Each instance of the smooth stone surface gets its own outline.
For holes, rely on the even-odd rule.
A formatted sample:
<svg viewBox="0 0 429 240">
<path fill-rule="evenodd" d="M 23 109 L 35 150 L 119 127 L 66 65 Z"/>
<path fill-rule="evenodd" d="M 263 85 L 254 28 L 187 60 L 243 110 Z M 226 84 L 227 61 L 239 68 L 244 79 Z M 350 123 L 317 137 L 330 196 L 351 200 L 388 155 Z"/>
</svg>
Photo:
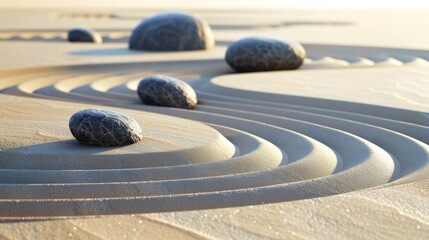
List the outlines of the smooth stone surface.
<svg viewBox="0 0 429 240">
<path fill-rule="evenodd" d="M 129 41 L 129 48 L 137 50 L 164 51 L 177 51 L 200 50 L 209 49 L 214 47 L 214 39 L 212 31 L 209 25 L 203 20 L 187 13 L 177 12 L 168 12 L 155 15 L 142 21 L 133 31 Z"/>
<path fill-rule="evenodd" d="M 82 28 L 75 28 L 77 29 L 73 29 L 69 30 L 68 35 L 68 41 L 73 42 L 89 42 L 96 43 L 98 44 L 103 42 L 102 36 L 97 32 L 95 30 Z"/>
<path fill-rule="evenodd" d="M 193 109 L 196 105 L 198 101 L 197 96 L 193 88 L 185 82 L 171 77 L 159 75 L 152 75 L 154 76 L 149 76 L 140 81 L 137 91 L 138 94 L 143 103 L 147 104 L 181 108 L 189 109 Z"/>
<path fill-rule="evenodd" d="M 142 139 L 142 131 L 138 123 L 132 117 L 116 112 L 107 110 L 95 109 L 86 109 L 76 113 L 70 118 L 69 127 L 72 134 L 79 142 L 86 144 L 100 146 L 122 146 L 136 143 Z"/>
<path fill-rule="evenodd" d="M 302 45 L 297 42 L 290 42 L 277 39 L 260 37 L 248 37 L 233 43 L 228 47 L 225 58 L 226 62 L 235 70 L 238 72 L 253 72 L 264 71 L 287 70 L 291 70 L 299 68 L 303 64 L 306 54 L 305 50 Z"/>
</svg>

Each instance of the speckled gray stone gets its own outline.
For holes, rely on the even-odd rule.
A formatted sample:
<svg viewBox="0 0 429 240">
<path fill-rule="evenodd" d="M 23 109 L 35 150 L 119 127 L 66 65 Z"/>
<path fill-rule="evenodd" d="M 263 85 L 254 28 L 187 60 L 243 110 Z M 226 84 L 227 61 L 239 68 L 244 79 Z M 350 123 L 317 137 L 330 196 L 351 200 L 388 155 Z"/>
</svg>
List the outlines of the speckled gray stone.
<svg viewBox="0 0 429 240">
<path fill-rule="evenodd" d="M 248 37 L 233 43 L 228 47 L 225 58 L 226 62 L 234 69 L 238 72 L 253 72 L 264 71 L 287 70 L 291 70 L 299 68 L 303 64 L 306 54 L 305 50 L 302 45 L 297 42 L 289 42 L 277 39 L 258 37 Z"/>
<path fill-rule="evenodd" d="M 189 109 L 193 109 L 196 105 L 198 101 L 197 96 L 195 92 L 191 86 L 184 82 L 180 80 L 171 77 L 159 75 L 152 75 L 154 76 L 149 76 L 140 81 L 137 91 L 138 95 L 143 103 L 147 104 L 181 108 Z"/>
<path fill-rule="evenodd" d="M 102 36 L 97 32 L 95 30 L 82 28 L 77 28 L 69 30 L 68 35 L 68 41 L 73 42 L 89 42 L 96 43 L 98 44 L 103 42 Z"/>
<path fill-rule="evenodd" d="M 107 110 L 95 109 L 86 109 L 76 113 L 70 118 L 69 127 L 72 134 L 79 142 L 86 144 L 100 146 L 122 146 L 136 143 L 142 139 L 142 130 L 136 121 L 132 118 L 126 115 L 116 112 Z"/>
<path fill-rule="evenodd" d="M 214 39 L 212 31 L 209 25 L 203 20 L 187 13 L 177 12 L 167 12 L 165 13 L 161 13 L 143 20 L 133 31 L 129 41 L 129 48 L 136 50 L 163 51 L 180 51 L 211 49 L 214 45 Z"/>
</svg>

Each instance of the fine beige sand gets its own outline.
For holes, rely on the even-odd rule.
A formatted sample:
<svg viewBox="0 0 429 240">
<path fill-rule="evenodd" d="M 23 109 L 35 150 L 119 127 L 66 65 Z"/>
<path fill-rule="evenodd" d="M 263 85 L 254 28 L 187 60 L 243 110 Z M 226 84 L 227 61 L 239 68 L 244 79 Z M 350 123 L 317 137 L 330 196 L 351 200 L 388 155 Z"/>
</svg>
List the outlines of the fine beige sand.
<svg viewBox="0 0 429 240">
<path fill-rule="evenodd" d="M 217 42 L 214 50 L 183 52 L 140 52 L 127 50 L 128 35 L 141 19 L 156 13 L 160 9 L 32 10 L 0 10 L 0 238 L 9 239 L 319 239 L 429 239 L 429 37 L 426 33 L 429 12 L 425 10 L 251 10 L 194 9 L 190 11 L 207 20 L 213 28 Z M 309 54 L 300 70 L 241 74 L 233 73 L 223 59 L 228 44 L 240 38 L 254 35 L 271 36 L 297 40 L 303 44 Z M 118 148 L 91 147 L 78 144 L 69 132 L 68 121 L 72 114 L 82 109 L 95 107 L 118 111 L 134 117 L 143 129 L 144 140 L 136 144 Z M 142 105 L 136 93 L 137 84 L 145 75 L 164 74 L 184 80 L 194 87 L 199 97 L 199 104 L 195 110 L 188 110 Z M 98 45 L 66 42 L 66 32 L 70 27 L 92 27 L 102 33 L 105 43 Z"/>
</svg>

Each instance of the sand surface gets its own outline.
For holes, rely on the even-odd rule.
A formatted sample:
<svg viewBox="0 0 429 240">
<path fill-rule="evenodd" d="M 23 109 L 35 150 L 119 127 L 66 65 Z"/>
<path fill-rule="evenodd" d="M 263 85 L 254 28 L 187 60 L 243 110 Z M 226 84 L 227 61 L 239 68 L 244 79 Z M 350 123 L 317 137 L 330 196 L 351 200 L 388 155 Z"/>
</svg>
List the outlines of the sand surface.
<svg viewBox="0 0 429 240">
<path fill-rule="evenodd" d="M 425 10 L 319 10 L 191 10 L 208 21 L 213 28 L 217 43 L 214 50 L 174 53 L 136 52 L 127 49 L 127 40 L 131 30 L 140 20 L 158 10 L 0 10 L 0 17 L 0 176 L 0 237 L 8 239 L 141 239 L 145 237 L 153 239 L 288 239 L 429 239 L 429 223 L 429 37 L 426 30 L 429 12 Z M 228 67 L 223 59 L 228 43 L 251 34 L 295 39 L 302 42 L 308 53 L 304 66 L 296 71 L 236 74 Z M 136 144 L 120 148 L 93 148 L 76 143 L 68 129 L 68 119 L 75 111 L 95 107 L 116 110 L 134 117 L 143 128 L 144 140 Z M 194 111 L 142 105 L 136 94 L 137 84 L 145 75 L 164 74 L 185 80 L 196 89 L 200 102 Z M 67 29 L 77 26 L 95 28 L 102 33 L 106 43 L 100 45 L 69 43 L 65 40 Z"/>
</svg>

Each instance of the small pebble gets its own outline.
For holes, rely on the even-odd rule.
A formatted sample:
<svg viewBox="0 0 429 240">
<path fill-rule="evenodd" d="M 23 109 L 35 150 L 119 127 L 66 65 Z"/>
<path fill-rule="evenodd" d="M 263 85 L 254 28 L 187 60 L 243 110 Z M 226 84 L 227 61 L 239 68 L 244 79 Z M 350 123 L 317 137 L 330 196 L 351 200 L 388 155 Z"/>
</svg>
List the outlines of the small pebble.
<svg viewBox="0 0 429 240">
<path fill-rule="evenodd" d="M 102 36 L 97 32 L 95 30 L 82 28 L 77 28 L 69 30 L 68 35 L 68 41 L 73 42 L 90 42 L 100 44 L 103 42 Z"/>
</svg>

